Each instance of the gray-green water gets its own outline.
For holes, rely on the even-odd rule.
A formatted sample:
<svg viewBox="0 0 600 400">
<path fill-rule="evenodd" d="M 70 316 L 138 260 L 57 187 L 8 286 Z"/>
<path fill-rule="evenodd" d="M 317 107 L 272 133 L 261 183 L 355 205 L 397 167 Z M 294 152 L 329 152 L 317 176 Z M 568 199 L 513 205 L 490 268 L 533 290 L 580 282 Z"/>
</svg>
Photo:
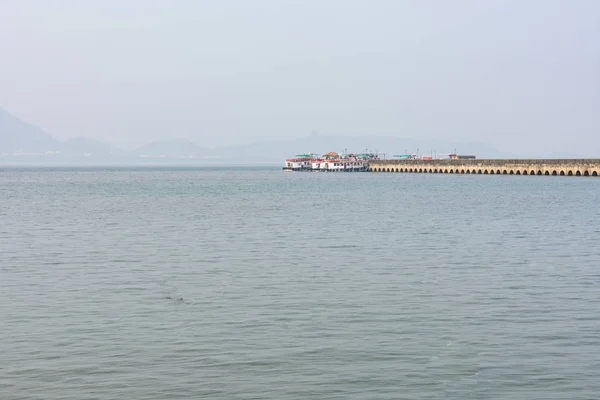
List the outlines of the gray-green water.
<svg viewBox="0 0 600 400">
<path fill-rule="evenodd" d="M 4 170 L 0 172 L 0 399 L 17 399 L 512 399 L 596 399 L 600 388 L 600 179 L 550 177 L 284 173 L 277 169 L 112 169 Z"/>
</svg>

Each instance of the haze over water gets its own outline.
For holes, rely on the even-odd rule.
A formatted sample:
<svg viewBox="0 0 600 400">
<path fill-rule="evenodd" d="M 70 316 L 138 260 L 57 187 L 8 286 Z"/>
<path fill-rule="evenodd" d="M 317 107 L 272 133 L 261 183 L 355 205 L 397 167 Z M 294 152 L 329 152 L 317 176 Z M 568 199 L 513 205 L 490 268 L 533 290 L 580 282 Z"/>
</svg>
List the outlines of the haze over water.
<svg viewBox="0 0 600 400">
<path fill-rule="evenodd" d="M 593 399 L 600 393 L 600 179 L 591 178 L 459 175 L 282 173 L 279 168 L 216 168 L 66 169 L 5 169 L 0 172 L 0 369 L 1 399 L 272 399 Z"/>
</svg>

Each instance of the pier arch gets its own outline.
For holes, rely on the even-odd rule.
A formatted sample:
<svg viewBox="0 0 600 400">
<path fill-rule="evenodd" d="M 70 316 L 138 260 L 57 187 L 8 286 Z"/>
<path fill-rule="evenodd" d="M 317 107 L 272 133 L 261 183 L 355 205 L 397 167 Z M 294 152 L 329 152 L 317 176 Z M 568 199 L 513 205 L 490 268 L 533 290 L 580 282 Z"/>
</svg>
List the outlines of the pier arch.
<svg viewBox="0 0 600 400">
<path fill-rule="evenodd" d="M 560 176 L 565 176 L 566 175 L 564 170 L 561 170 L 560 172 Z"/>
<path fill-rule="evenodd" d="M 521 175 L 521 173 L 518 169 L 516 172 L 516 175 Z M 514 171 L 511 171 L 511 175 L 512 173 Z"/>
<path fill-rule="evenodd" d="M 597 171 L 593 171 L 592 176 L 597 177 L 598 176 L 598 172 Z"/>
<path fill-rule="evenodd" d="M 569 176 L 573 176 L 573 173 L 570 169 L 567 174 Z"/>
</svg>

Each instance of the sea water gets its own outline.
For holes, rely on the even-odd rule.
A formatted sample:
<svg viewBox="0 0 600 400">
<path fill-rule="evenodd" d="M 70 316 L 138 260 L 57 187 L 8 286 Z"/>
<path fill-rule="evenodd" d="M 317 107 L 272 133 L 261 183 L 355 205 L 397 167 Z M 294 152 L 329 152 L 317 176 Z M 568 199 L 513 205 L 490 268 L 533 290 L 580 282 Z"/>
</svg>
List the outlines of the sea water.
<svg viewBox="0 0 600 400">
<path fill-rule="evenodd" d="M 163 168 L 77 168 L 2 169 L 0 175 L 0 399 L 17 399 L 505 399 L 596 399 L 600 388 L 600 179 L 563 177 L 352 173 L 284 173 L 278 168 Z"/>
</svg>

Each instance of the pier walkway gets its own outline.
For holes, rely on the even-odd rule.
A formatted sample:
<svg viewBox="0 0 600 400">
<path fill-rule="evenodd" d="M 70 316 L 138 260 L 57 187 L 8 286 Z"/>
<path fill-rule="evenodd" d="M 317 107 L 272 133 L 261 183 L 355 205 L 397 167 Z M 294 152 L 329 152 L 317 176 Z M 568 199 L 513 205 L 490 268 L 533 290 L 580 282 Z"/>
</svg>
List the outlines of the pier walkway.
<svg viewBox="0 0 600 400">
<path fill-rule="evenodd" d="M 583 176 L 596 177 L 600 176 L 600 159 L 445 159 L 443 160 L 377 160 L 369 162 L 369 172 L 427 173 L 466 174 L 507 175 L 565 176 Z"/>
</svg>

